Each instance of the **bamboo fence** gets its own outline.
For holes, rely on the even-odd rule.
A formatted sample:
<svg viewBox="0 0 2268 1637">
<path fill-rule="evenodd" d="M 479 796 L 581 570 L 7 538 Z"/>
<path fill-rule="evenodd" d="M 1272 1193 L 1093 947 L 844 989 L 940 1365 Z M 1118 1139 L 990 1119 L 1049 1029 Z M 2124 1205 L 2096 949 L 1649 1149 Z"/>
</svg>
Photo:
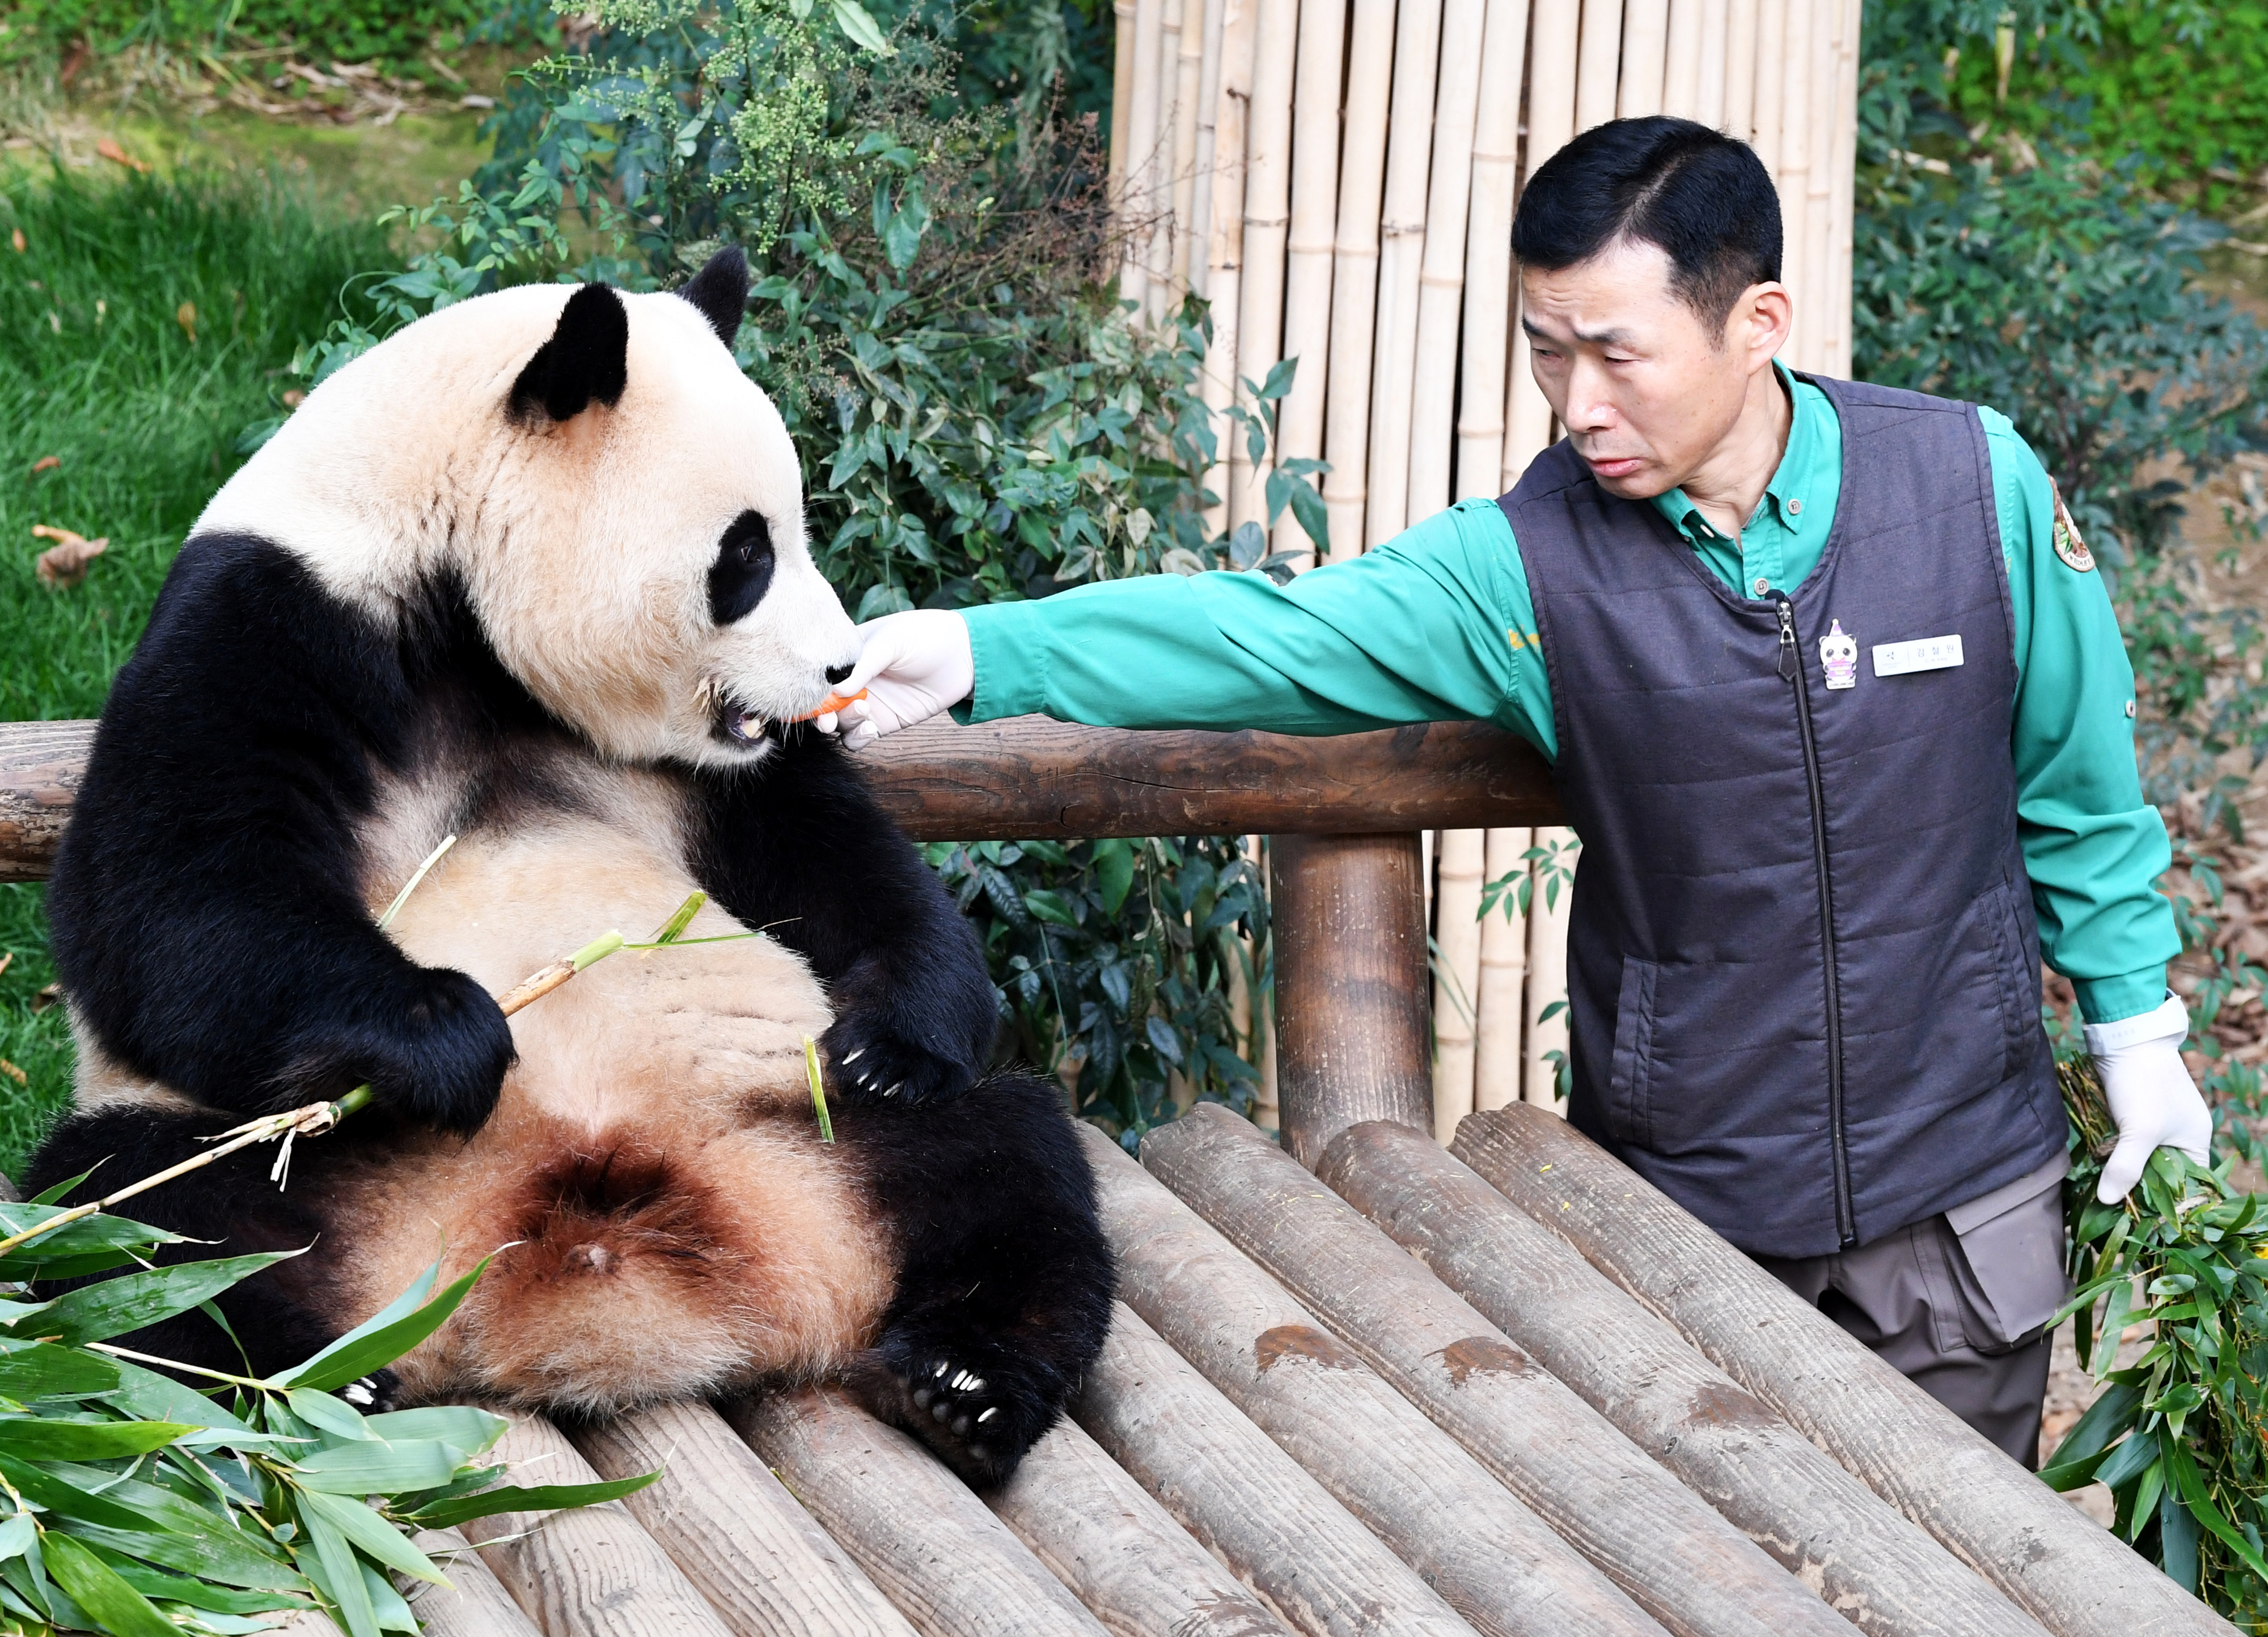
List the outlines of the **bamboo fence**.
<svg viewBox="0 0 2268 1637">
<path fill-rule="evenodd" d="M 1508 228 L 1523 179 L 1580 131 L 1611 118 L 1664 112 L 1714 125 L 1753 143 L 1777 186 L 1785 221 L 1785 276 L 1797 296 L 1789 363 L 1847 374 L 1859 0 L 1118 0 L 1111 167 L 1131 232 L 1121 291 L 1158 318 L 1192 290 L 1211 299 L 1214 327 L 1204 400 L 1220 412 L 1286 357 L 1300 363 L 1282 412 L 1276 458 L 1323 458 L 1329 561 L 1357 555 L 1459 499 L 1502 493 L 1557 434 L 1519 333 Z M 1557 1054 L 1564 1053 L 1566 890 L 1544 891 L 1574 837 L 1549 829 L 1438 832 L 1426 848 L 1434 958 L 1435 1112 L 1442 1137 L 1464 1112 L 1522 1101 L 1556 1107 Z M 1264 481 L 1223 419 L 1213 528 L 1267 522 Z M 1484 884 L 1533 870 L 1532 902 L 1475 920 Z M 1312 560 L 1312 547 L 1288 513 L 1275 523 L 1271 547 Z"/>
</svg>

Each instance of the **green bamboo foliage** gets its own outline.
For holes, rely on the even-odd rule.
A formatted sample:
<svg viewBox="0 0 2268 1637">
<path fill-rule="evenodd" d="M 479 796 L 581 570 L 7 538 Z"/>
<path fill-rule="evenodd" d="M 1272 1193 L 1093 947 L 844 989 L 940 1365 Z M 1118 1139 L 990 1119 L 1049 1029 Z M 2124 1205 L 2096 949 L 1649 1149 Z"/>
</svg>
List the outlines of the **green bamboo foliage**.
<svg viewBox="0 0 2268 1637">
<path fill-rule="evenodd" d="M 2232 1186 L 2233 1154 L 2208 1169 L 2169 1148 L 2159 1149 L 2130 1197 L 2115 1206 L 2095 1201 L 2096 1180 L 2117 1134 L 2090 1064 L 2074 1061 L 2061 1067 L 2074 1165 L 2066 1190 L 2072 1273 L 2078 1288 L 2064 1312 L 2074 1317 L 2077 1355 L 2106 1391 L 2062 1441 L 2041 1478 L 2061 1492 L 2099 1480 L 2114 1494 L 2117 1532 L 2244 1632 L 2268 1633 L 2268 1470 L 2263 1470 L 2264 1418 L 2268 1416 L 2268 1218 L 2261 1198 Z M 2121 1332 L 2136 1324 L 2148 1325 L 2148 1348 L 2124 1368 L 2116 1360 Z"/>
</svg>

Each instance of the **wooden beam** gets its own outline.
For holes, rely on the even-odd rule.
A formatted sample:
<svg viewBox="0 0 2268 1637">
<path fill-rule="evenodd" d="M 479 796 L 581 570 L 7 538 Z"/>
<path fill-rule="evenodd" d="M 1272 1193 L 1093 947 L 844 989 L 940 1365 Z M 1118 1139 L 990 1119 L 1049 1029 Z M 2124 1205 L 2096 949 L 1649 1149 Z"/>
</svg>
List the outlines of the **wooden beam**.
<svg viewBox="0 0 2268 1637">
<path fill-rule="evenodd" d="M 1558 814 L 1547 766 L 1522 739 L 1483 723 L 1434 723 L 1336 738 L 1095 729 L 1025 717 L 963 728 L 942 718 L 887 737 L 856 757 L 885 810 L 916 840 L 1066 839 L 1168 834 L 1332 832 L 1353 834 L 1555 822 Z M 68 721 L 0 723 L 0 883 L 46 879 L 85 767 L 94 723 Z"/>
<path fill-rule="evenodd" d="M 729 1426 L 706 1404 L 667 1404 L 571 1431 L 570 1437 L 600 1474 L 611 1480 L 659 1470 L 661 1478 L 622 1502 L 739 1637 L 914 1637 L 914 1629 Z"/>
<path fill-rule="evenodd" d="M 2061 1637 L 2132 1637 L 2132 1633 L 2228 1634 L 2229 1626 L 2110 1532 L 2099 1527 L 1687 1212 L 1562 1120 L 1539 1109 L 1518 1105 L 1467 1118 L 1454 1152 L 1528 1215 L 1557 1233 L 1616 1284 L 1677 1328 L 1714 1362 Z"/>
<path fill-rule="evenodd" d="M 1832 1626 L 1840 1610 L 1874 1637 L 2044 1637 L 2038 1626 L 1708 1361 L 1671 1327 L 1645 1310 L 1438 1145 L 1380 1122 L 1345 1132 L 1325 1156 L 1318 1175 L 1472 1303 L 1525 1350 L 1826 1600 L 1811 1607 Z M 1529 1118 L 1561 1123 L 1539 1108 Z"/>
<path fill-rule="evenodd" d="M 459 1531 L 420 1531 L 412 1542 L 437 1563 L 452 1584 L 446 1589 L 398 1578 L 422 1627 L 422 1637 L 541 1637 L 540 1632 Z M 318 1628 L 324 1637 L 338 1637 L 335 1627 L 326 1619 Z"/>
<path fill-rule="evenodd" d="M 908 1435 L 875 1420 L 837 1388 L 803 1388 L 733 1402 L 722 1407 L 728 1421 L 925 1637 L 1106 1637 L 1105 1629 L 950 1471 Z"/>
<path fill-rule="evenodd" d="M 1830 1637 L 1844 1623 L 1797 1580 L 1381 1231 L 1242 1120 L 1213 1105 L 1204 1105 L 1145 1135 L 1141 1161 L 1190 1207 L 1292 1292 L 1371 1365 L 1668 1629 L 1690 1637 L 1745 1632 Z"/>
<path fill-rule="evenodd" d="M 1118 1259 L 1121 1296 L 1174 1348 L 1480 1632 L 1550 1631 L 1559 1637 L 1660 1637 L 1656 1623 L 1492 1478 L 1477 1461 L 1316 1323 L 1314 1317 L 1099 1131 L 1084 1128 L 1106 1227 Z M 1760 1615 L 1742 1629 L 1747 1637 L 1771 1637 L 1780 1629 Z M 1834 1618 L 1822 1609 L 1818 1637 L 1830 1637 Z"/>
</svg>

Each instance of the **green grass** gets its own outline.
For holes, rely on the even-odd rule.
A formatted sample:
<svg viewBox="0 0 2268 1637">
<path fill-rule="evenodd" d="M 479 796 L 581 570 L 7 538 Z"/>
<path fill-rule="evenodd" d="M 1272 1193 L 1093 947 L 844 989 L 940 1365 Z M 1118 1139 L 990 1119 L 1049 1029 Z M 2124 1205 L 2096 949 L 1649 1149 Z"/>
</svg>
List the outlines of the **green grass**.
<svg viewBox="0 0 2268 1637">
<path fill-rule="evenodd" d="M 112 675 L 130 653 L 176 547 L 208 498 L 239 463 L 233 446 L 243 427 L 276 412 L 293 347 L 327 325 L 346 278 L 387 258 L 379 230 L 342 223 L 272 177 L 241 173 L 90 183 L 68 175 L 0 177 L 0 720 L 87 716 L 99 713 Z M 0 1077 L 0 1170 L 11 1174 L 69 1097 L 72 1052 L 61 1007 L 33 1016 L 31 997 L 51 980 L 40 888 L 0 886 L 0 948 L 15 955 L 0 980 L 0 1055 L 27 1075 L 27 1086 Z M 37 583 L 35 523 L 111 540 L 80 586 L 57 591 Z M 185 303 L 195 309 L 194 336 L 179 317 Z M 31 467 L 49 455 L 60 465 L 35 474 Z"/>
</svg>

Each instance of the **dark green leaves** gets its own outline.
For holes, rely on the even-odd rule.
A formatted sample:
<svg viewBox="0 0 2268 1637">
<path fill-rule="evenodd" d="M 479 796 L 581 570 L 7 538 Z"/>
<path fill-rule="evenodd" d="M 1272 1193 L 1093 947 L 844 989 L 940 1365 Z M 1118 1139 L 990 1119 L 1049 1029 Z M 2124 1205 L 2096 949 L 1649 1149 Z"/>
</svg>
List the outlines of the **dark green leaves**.
<svg viewBox="0 0 2268 1637">
<path fill-rule="evenodd" d="M 303 1365 L 277 1377 L 280 1383 L 325 1391 L 347 1384 L 387 1366 L 427 1338 L 453 1315 L 492 1259 L 487 1259 L 429 1303 L 414 1306 L 413 1297 L 421 1298 L 438 1276 L 438 1262 L 427 1271 L 409 1293 Z"/>
<path fill-rule="evenodd" d="M 661 1473 L 656 1472 L 629 1479 L 580 1485 L 523 1487 L 502 1486 L 461 1497 L 437 1501 L 410 1516 L 422 1527 L 446 1528 L 470 1520 L 510 1512 L 525 1512 L 585 1506 L 615 1499 L 640 1490 L 657 1479 Z"/>
<path fill-rule="evenodd" d="M 195 1307 L 255 1273 L 300 1252 L 284 1251 L 180 1265 L 119 1276 L 70 1290 L 33 1316 L 17 1321 L 11 1328 L 21 1334 L 76 1345 L 140 1329 Z"/>
</svg>

